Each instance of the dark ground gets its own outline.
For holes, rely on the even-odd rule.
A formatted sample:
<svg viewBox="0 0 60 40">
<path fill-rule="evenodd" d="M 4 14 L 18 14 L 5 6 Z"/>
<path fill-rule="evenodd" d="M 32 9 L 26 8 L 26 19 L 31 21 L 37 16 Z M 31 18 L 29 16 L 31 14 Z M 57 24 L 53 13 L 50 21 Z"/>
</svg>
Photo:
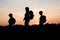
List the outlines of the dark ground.
<svg viewBox="0 0 60 40">
<path fill-rule="evenodd" d="M 56 25 L 57 24 L 47 24 L 42 26 L 36 25 L 28 26 L 28 28 L 25 28 L 25 26 L 21 25 L 7 26 L 3 26 L 5 27 L 1 26 L 0 27 L 0 32 L 60 32 L 60 24 Z"/>
</svg>

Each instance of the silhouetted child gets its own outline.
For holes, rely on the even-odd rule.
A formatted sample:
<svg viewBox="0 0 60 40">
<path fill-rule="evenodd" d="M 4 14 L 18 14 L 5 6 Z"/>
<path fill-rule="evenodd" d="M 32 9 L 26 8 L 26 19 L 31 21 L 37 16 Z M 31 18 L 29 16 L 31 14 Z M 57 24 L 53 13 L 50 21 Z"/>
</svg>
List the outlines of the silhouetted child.
<svg viewBox="0 0 60 40">
<path fill-rule="evenodd" d="M 10 26 L 11 26 L 16 23 L 15 17 L 14 19 L 12 12 L 11 14 L 10 12 L 9 16 L 10 18 L 8 22 Z"/>
<path fill-rule="evenodd" d="M 39 21 L 40 25 L 44 26 L 43 25 L 46 21 L 46 16 L 43 15 L 43 11 L 41 11 L 38 13 L 42 16 L 39 18 L 40 22 Z"/>
</svg>

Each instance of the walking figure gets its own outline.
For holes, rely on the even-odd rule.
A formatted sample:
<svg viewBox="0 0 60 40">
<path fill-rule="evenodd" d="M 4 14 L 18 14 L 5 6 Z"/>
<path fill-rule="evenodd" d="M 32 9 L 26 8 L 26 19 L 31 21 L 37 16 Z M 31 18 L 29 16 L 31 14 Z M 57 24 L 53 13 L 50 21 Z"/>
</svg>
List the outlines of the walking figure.
<svg viewBox="0 0 60 40">
<path fill-rule="evenodd" d="M 15 17 L 14 19 L 12 12 L 11 14 L 10 12 L 9 16 L 10 18 L 8 22 L 10 26 L 11 26 L 16 23 Z"/>
<path fill-rule="evenodd" d="M 26 11 L 24 21 L 25 19 L 25 26 L 28 26 L 30 20 L 29 15 L 29 7 L 26 7 L 25 9 Z"/>
<path fill-rule="evenodd" d="M 26 11 L 24 21 L 25 19 L 25 26 L 28 26 L 30 21 L 31 19 L 32 21 L 34 14 L 33 16 L 33 11 L 29 11 L 29 7 L 26 7 L 25 9 Z"/>
<path fill-rule="evenodd" d="M 42 16 L 38 19 L 40 20 L 39 23 L 39 24 L 43 26 L 43 25 L 46 21 L 46 17 L 47 16 L 43 15 L 43 11 L 41 11 L 38 13 Z"/>
</svg>

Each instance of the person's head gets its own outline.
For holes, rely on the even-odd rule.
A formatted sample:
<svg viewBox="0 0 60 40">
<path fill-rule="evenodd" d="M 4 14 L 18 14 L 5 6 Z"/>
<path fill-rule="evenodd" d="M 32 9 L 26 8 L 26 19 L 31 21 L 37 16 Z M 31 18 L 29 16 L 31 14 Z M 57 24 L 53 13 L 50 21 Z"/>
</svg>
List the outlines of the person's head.
<svg viewBox="0 0 60 40">
<path fill-rule="evenodd" d="M 28 11 L 29 11 L 29 7 L 26 7 L 25 10 Z"/>
<path fill-rule="evenodd" d="M 13 17 L 13 14 L 11 13 L 10 12 L 9 17 Z"/>
<path fill-rule="evenodd" d="M 39 11 L 39 14 L 42 15 L 43 13 L 43 11 Z"/>
</svg>

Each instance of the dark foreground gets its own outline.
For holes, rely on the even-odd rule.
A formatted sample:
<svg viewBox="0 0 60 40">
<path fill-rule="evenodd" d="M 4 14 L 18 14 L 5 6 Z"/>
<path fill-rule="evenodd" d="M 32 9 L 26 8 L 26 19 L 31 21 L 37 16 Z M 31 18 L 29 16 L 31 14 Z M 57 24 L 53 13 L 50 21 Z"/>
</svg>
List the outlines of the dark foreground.
<svg viewBox="0 0 60 40">
<path fill-rule="evenodd" d="M 42 26 L 36 25 L 28 26 L 28 28 L 24 27 L 26 26 L 20 25 L 8 26 L 3 26 L 5 27 L 1 26 L 0 27 L 0 32 L 60 32 L 60 24 L 56 25 L 57 24 L 47 24 Z"/>
</svg>

